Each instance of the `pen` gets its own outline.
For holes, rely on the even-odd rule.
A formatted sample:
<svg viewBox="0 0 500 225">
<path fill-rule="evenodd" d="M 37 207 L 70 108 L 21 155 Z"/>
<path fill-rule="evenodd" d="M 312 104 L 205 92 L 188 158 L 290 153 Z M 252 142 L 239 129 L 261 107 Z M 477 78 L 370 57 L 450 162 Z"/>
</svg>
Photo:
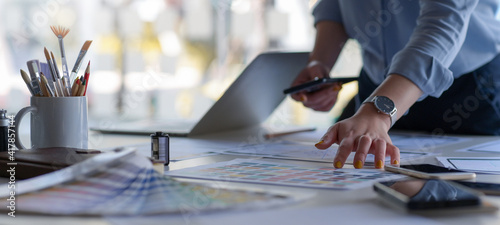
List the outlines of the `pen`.
<svg viewBox="0 0 500 225">
<path fill-rule="evenodd" d="M 268 139 L 279 137 L 292 134 L 303 132 L 315 131 L 317 129 L 315 128 L 303 128 L 305 129 L 300 129 L 296 130 L 283 132 L 269 133 L 264 135 L 265 138 Z"/>
</svg>

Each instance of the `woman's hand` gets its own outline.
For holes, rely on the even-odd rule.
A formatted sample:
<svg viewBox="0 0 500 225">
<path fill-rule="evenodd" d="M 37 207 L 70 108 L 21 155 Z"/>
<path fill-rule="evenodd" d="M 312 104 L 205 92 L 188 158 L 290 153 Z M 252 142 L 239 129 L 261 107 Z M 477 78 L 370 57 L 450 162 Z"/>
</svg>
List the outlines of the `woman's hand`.
<svg viewBox="0 0 500 225">
<path fill-rule="evenodd" d="M 355 168 L 359 169 L 363 167 L 367 155 L 372 153 L 375 157 L 375 168 L 383 168 L 386 156 L 391 156 L 391 164 L 399 164 L 400 160 L 400 156 L 399 149 L 393 145 L 388 134 L 391 122 L 389 116 L 385 114 L 379 113 L 373 104 L 367 103 L 362 106 L 354 116 L 339 122 L 333 125 L 316 145 L 317 149 L 325 149 L 329 147 L 334 143 L 339 144 L 338 150 L 333 162 L 335 168 L 342 168 L 351 152 L 356 152 L 353 163 Z"/>
<path fill-rule="evenodd" d="M 356 152 L 353 163 L 355 168 L 362 168 L 366 159 L 367 154 L 375 154 L 375 166 L 378 168 L 383 168 L 385 156 L 391 156 L 391 164 L 399 164 L 400 160 L 399 149 L 393 145 L 389 136 L 388 132 L 391 126 L 391 117 L 386 114 L 380 113 L 373 103 L 366 103 L 361 105 L 356 114 L 349 118 L 334 124 L 316 145 L 318 149 L 325 149 L 335 143 L 340 144 L 333 163 L 336 168 L 342 168 L 347 158 L 351 152 Z M 372 96 L 385 96 L 392 100 L 397 108 L 396 118 L 399 119 L 401 112 L 406 112 L 410 107 L 423 93 L 413 82 L 402 76 L 397 74 L 390 74 L 384 81 L 372 94 Z"/>
<path fill-rule="evenodd" d="M 338 94 L 341 88 L 341 83 L 334 83 L 332 84 L 326 84 L 322 85 L 320 89 L 313 92 L 300 91 L 300 92 L 292 94 L 291 96 L 294 100 L 302 102 L 304 106 L 312 109 L 318 111 L 330 111 L 336 102 Z M 291 86 L 295 86 L 321 78 L 329 77 L 330 68 L 318 61 L 311 61 L 306 68 L 302 70 L 294 81 Z"/>
</svg>

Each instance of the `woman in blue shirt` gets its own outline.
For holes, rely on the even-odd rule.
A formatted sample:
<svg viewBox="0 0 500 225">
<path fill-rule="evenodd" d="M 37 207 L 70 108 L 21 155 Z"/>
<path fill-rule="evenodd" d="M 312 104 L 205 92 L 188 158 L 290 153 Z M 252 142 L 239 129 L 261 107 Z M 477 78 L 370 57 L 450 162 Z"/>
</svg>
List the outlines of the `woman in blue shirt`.
<svg viewBox="0 0 500 225">
<path fill-rule="evenodd" d="M 335 143 L 340 145 L 333 163 L 336 168 L 342 168 L 350 152 L 356 152 L 354 160 L 354 168 L 362 168 L 367 154 L 374 154 L 376 168 L 383 168 L 385 156 L 391 156 L 391 164 L 399 164 L 399 149 L 393 145 L 388 134 L 389 128 L 422 130 L 435 134 L 452 133 L 500 135 L 500 22 L 495 19 L 498 6 L 498 0 L 422 0 L 418 1 L 404 0 L 320 0 L 314 8 L 315 26 L 317 31 L 314 48 L 310 55 L 309 64 L 297 77 L 292 85 L 303 83 L 318 77 L 326 77 L 336 61 L 339 54 L 348 38 L 356 38 L 362 49 L 363 67 L 359 77 L 359 92 L 353 101 L 356 110 L 350 114 L 345 110 L 341 120 L 332 126 L 315 146 L 320 149 L 325 149 Z M 320 111 L 329 111 L 335 103 L 341 84 L 335 84 L 312 93 L 302 92 L 292 95 L 293 99 L 300 101 L 307 107 Z"/>
</svg>

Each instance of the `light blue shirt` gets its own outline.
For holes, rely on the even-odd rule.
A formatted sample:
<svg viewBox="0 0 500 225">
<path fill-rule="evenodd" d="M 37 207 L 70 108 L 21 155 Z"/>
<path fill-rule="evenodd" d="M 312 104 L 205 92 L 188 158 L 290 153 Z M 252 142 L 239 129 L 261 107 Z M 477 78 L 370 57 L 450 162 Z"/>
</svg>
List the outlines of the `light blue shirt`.
<svg viewBox="0 0 500 225">
<path fill-rule="evenodd" d="M 406 77 L 416 84 L 424 93 L 420 99 L 430 96 L 438 97 L 451 86 L 454 79 L 462 75 L 473 71 L 493 59 L 500 51 L 500 22 L 494 18 L 498 8 L 498 0 L 359 0 L 320 0 L 313 11 L 316 23 L 326 20 L 342 23 L 349 37 L 357 40 L 362 48 L 363 68 L 374 83 L 380 84 L 388 74 L 396 73 Z"/>
</svg>

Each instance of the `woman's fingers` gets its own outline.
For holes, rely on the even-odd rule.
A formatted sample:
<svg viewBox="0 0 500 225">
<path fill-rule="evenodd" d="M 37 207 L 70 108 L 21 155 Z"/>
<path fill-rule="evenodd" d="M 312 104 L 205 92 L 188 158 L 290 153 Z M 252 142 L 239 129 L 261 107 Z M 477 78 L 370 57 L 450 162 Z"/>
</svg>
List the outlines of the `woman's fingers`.
<svg viewBox="0 0 500 225">
<path fill-rule="evenodd" d="M 381 169 L 385 166 L 384 165 L 386 154 L 387 144 L 385 140 L 381 139 L 375 139 L 372 144 L 372 147 L 374 151 L 375 161 L 375 166 L 377 169 Z"/>
<path fill-rule="evenodd" d="M 345 163 L 346 160 L 352 151 L 353 149 L 355 139 L 351 136 L 343 139 L 340 144 L 335 157 L 334 160 L 334 167 L 337 168 L 342 168 Z"/>
<path fill-rule="evenodd" d="M 367 135 L 361 135 L 356 137 L 354 136 L 350 136 L 343 138 L 339 145 L 333 164 L 335 168 L 342 168 L 344 165 L 351 152 L 355 152 L 353 164 L 356 169 L 360 169 L 363 168 L 366 158 L 368 154 L 373 154 L 375 159 L 374 163 L 376 168 L 381 169 L 384 167 L 386 156 L 391 156 L 391 164 L 399 164 L 400 160 L 400 153 L 397 147 L 380 138 L 372 139 Z M 338 126 L 333 126 L 315 146 L 319 149 L 326 149 L 338 141 Z"/>
<path fill-rule="evenodd" d="M 387 154 L 391 156 L 391 164 L 394 165 L 399 165 L 400 161 L 400 152 L 399 148 L 389 143 L 388 142 L 386 146 L 387 150 Z"/>
<path fill-rule="evenodd" d="M 355 154 L 353 163 L 355 168 L 359 169 L 363 168 L 364 163 L 367 156 L 372 145 L 372 140 L 369 136 L 365 135 L 362 135 L 357 138 L 358 142 L 356 150 L 356 154 Z"/>
<path fill-rule="evenodd" d="M 318 143 L 315 144 L 315 147 L 321 150 L 322 150 L 326 149 L 332 145 L 332 144 L 337 143 L 338 139 L 338 126 L 336 125 L 333 126 L 332 125 Z"/>
</svg>

